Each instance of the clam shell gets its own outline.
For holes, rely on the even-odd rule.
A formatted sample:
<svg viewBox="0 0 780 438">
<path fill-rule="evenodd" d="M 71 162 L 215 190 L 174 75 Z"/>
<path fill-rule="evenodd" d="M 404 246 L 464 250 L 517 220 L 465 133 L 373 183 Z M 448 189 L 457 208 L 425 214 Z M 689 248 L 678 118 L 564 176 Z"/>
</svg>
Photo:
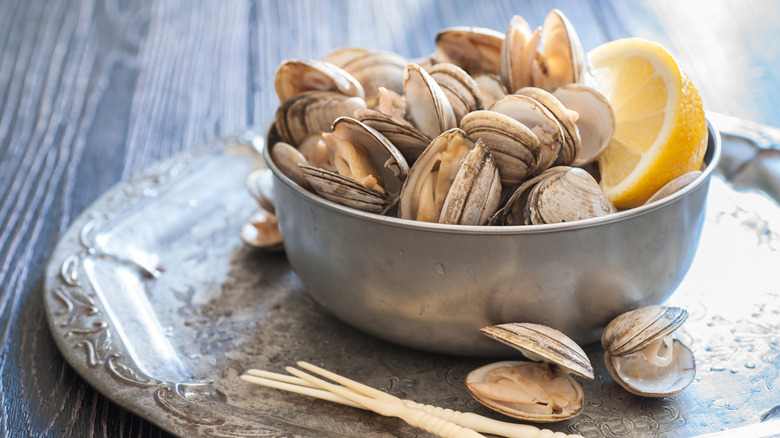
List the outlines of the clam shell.
<svg viewBox="0 0 780 438">
<path fill-rule="evenodd" d="M 663 186 L 644 203 L 648 204 L 666 197 L 676 192 L 689 184 L 699 177 L 702 173 L 702 171 L 698 170 L 686 173 L 675 178 Z"/>
<path fill-rule="evenodd" d="M 543 325 L 531 323 L 508 323 L 483 328 L 479 330 L 489 337 L 512 347 L 520 351 L 531 360 L 551 362 L 578 376 L 590 379 L 594 378 L 593 368 L 582 348 L 560 331 Z"/>
<path fill-rule="evenodd" d="M 637 309 L 618 316 L 607 325 L 602 334 L 601 343 L 606 352 L 612 356 L 619 357 L 635 353 L 645 348 L 651 343 L 670 334 L 679 328 L 687 318 L 688 312 L 684 309 L 677 307 L 670 307 L 658 305 L 653 305 Z"/>
<path fill-rule="evenodd" d="M 663 397 L 677 393 L 686 388 L 693 380 L 695 376 L 695 361 L 692 351 L 676 338 L 673 342 L 674 362 L 664 369 L 664 373 L 660 374 L 650 370 L 640 378 L 631 377 L 621 370 L 621 361 L 627 360 L 623 358 L 612 356 L 606 351 L 604 358 L 607 369 L 618 384 L 628 391 L 636 395 L 647 397 Z"/>
<path fill-rule="evenodd" d="M 403 93 L 403 81 L 407 60 L 402 56 L 392 52 L 382 51 L 368 51 L 360 53 L 350 53 L 332 54 L 331 57 L 341 62 L 339 66 L 357 80 L 362 86 L 365 91 L 365 98 L 368 105 L 372 106 L 377 97 L 379 87 L 384 87 L 399 94 Z"/>
<path fill-rule="evenodd" d="M 278 142 L 272 146 L 271 153 L 271 158 L 283 174 L 284 174 L 300 186 L 308 189 L 309 187 L 304 176 L 298 165 L 302 163 L 307 164 L 307 159 L 299 150 L 288 144 L 283 142 Z"/>
<path fill-rule="evenodd" d="M 275 201 L 273 193 L 273 172 L 269 169 L 266 168 L 253 171 L 248 174 L 245 183 L 250 193 L 258 202 L 263 209 L 271 213 L 275 213 Z"/>
<path fill-rule="evenodd" d="M 504 39 L 504 35 L 492 29 L 477 27 L 453 27 L 439 31 L 435 40 L 437 49 L 445 55 L 450 61 L 463 69 L 471 75 L 484 72 L 498 75 L 501 47 Z"/>
<path fill-rule="evenodd" d="M 435 138 L 423 152 L 411 168 L 401 191 L 398 206 L 398 217 L 403 219 L 422 220 L 432 222 L 439 222 L 444 204 L 459 170 L 461 162 L 473 147 L 473 143 L 462 130 L 456 128 L 445 132 Z M 429 180 L 433 172 L 438 172 L 434 183 Z M 432 198 L 433 204 L 428 203 Z"/>
<path fill-rule="evenodd" d="M 344 70 L 331 63 L 322 61 L 302 59 L 289 59 L 280 64 L 275 74 L 274 87 L 280 102 L 284 102 L 300 92 L 313 90 L 336 91 L 348 96 L 364 98 L 365 94 L 362 85 L 351 75 Z"/>
<path fill-rule="evenodd" d="M 580 84 L 568 84 L 557 88 L 552 94 L 568 109 L 579 113 L 576 122 L 580 136 L 580 146 L 571 165 L 581 167 L 594 162 L 608 145 L 616 128 L 616 122 L 613 109 L 605 97 L 593 88 Z"/>
<path fill-rule="evenodd" d="M 456 123 L 460 123 L 461 119 L 468 113 L 474 111 L 483 109 L 481 94 L 478 84 L 462 69 L 454 64 L 448 63 L 439 63 L 427 70 L 430 75 L 441 87 L 448 99 L 453 109 L 455 116 Z"/>
<path fill-rule="evenodd" d="M 243 242 L 250 246 L 270 252 L 274 252 L 283 250 L 283 239 L 278 224 L 278 219 L 273 213 L 260 209 L 252 214 L 240 229 L 239 234 Z"/>
<path fill-rule="evenodd" d="M 499 173 L 492 156 L 482 141 L 478 140 L 462 162 L 444 202 L 439 220 L 439 223 L 473 225 L 484 225 L 498 208 L 501 194 L 501 183 Z"/>
<path fill-rule="evenodd" d="M 369 160 L 372 164 L 383 184 L 384 193 L 341 175 L 334 171 L 319 168 L 306 164 L 298 164 L 305 177 L 307 181 L 318 194 L 335 202 L 350 206 L 366 211 L 381 213 L 391 206 L 396 200 L 409 170 L 407 162 L 399 151 L 381 134 L 357 120 L 349 117 L 343 117 L 336 120 L 333 126 L 334 135 L 360 146 L 368 155 Z"/>
<path fill-rule="evenodd" d="M 432 139 L 407 123 L 400 122 L 391 116 L 380 111 L 368 109 L 362 109 L 355 112 L 355 117 L 368 126 L 376 130 L 387 138 L 403 155 L 408 163 L 414 163 L 420 155 L 430 143 Z"/>
<path fill-rule="evenodd" d="M 535 172 L 539 172 L 550 167 L 557 159 L 563 145 L 564 139 L 563 130 L 556 118 L 546 107 L 536 100 L 527 96 L 511 94 L 498 99 L 487 109 L 504 114 L 526 125 L 539 138 L 541 149 Z"/>
<path fill-rule="evenodd" d="M 540 50 L 544 64 L 544 68 L 536 68 L 533 73 L 533 85 L 548 90 L 553 90 L 562 85 L 581 82 L 585 66 L 585 54 L 578 36 L 574 28 L 562 12 L 557 9 L 553 9 L 548 14 L 543 24 Z"/>
<path fill-rule="evenodd" d="M 323 132 L 329 132 L 334 121 L 340 117 L 345 116 L 351 117 L 357 109 L 366 107 L 365 101 L 358 97 L 351 97 L 338 92 L 313 90 L 301 92 L 283 102 L 276 111 L 275 118 L 275 123 L 280 139 L 285 142 L 297 147 L 306 138 L 313 134 L 319 134 Z"/>
<path fill-rule="evenodd" d="M 467 377 L 465 383 L 470 394 L 478 401 L 489 408 L 495 411 L 510 417 L 527 421 L 543 423 L 559 421 L 574 417 L 580 414 L 583 409 L 584 393 L 580 385 L 571 376 L 555 365 L 551 366 L 552 371 L 555 373 L 556 377 L 563 377 L 570 383 L 576 394 L 573 402 L 569 409 L 558 414 L 546 414 L 522 411 L 499 400 L 495 400 L 488 397 L 481 393 L 474 384 L 480 382 L 484 382 L 488 373 L 495 368 L 504 367 L 513 367 L 525 364 L 529 362 L 513 361 L 503 361 L 489 364 L 473 370 Z"/>
<path fill-rule="evenodd" d="M 553 114 L 563 130 L 564 138 L 564 142 L 555 164 L 558 165 L 570 165 L 579 151 L 581 140 L 579 129 L 567 107 L 558 98 L 543 89 L 536 87 L 523 87 L 515 93 L 530 97 L 539 102 Z"/>
<path fill-rule="evenodd" d="M 469 113 L 461 121 L 461 127 L 470 138 L 482 139 L 490 150 L 498 168 L 502 183 L 508 186 L 517 185 L 529 178 L 536 169 L 541 153 L 541 147 L 538 137 L 526 126 L 513 118 L 498 112 L 483 110 Z"/>
<path fill-rule="evenodd" d="M 606 197 L 598 183 L 588 172 L 580 168 L 575 168 L 564 166 L 559 166 L 547 170 L 559 170 L 555 172 L 550 172 L 533 187 L 529 193 L 524 212 L 525 224 L 543 224 L 569 222 L 615 213 L 616 209 Z"/>
<path fill-rule="evenodd" d="M 426 135 L 433 138 L 444 132 L 457 126 L 453 109 L 447 97 L 442 89 L 430 75 L 417 64 L 410 64 L 405 68 L 403 94 L 407 102 L 406 117 L 414 126 Z"/>
<path fill-rule="evenodd" d="M 520 16 L 516 15 L 511 19 L 504 38 L 503 44 L 501 48 L 499 73 L 503 83 L 507 89 L 511 93 L 523 87 L 532 85 L 532 67 L 537 54 L 537 48 L 541 35 L 541 27 L 532 31 L 528 23 Z"/>
</svg>

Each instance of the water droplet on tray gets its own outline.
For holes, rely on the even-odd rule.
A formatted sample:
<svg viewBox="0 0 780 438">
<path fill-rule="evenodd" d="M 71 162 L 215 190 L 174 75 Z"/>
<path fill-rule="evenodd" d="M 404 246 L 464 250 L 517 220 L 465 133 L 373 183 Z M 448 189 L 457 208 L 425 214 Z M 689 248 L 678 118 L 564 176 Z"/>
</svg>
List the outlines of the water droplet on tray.
<svg viewBox="0 0 780 438">
<path fill-rule="evenodd" d="M 436 263 L 435 268 L 436 272 L 440 274 L 446 274 L 446 270 L 443 264 L 441 263 Z"/>
</svg>

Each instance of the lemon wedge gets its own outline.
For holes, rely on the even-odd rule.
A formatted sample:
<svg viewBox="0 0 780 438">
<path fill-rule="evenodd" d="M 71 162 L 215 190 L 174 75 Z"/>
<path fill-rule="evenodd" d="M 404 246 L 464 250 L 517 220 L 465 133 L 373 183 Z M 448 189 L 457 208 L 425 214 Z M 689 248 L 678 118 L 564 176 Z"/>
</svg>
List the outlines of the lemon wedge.
<svg viewBox="0 0 780 438">
<path fill-rule="evenodd" d="M 627 38 L 606 43 L 587 53 L 592 73 L 596 81 L 596 88 L 605 95 L 615 110 L 616 128 L 612 141 L 599 159 L 602 189 L 609 200 L 618 208 L 631 208 L 642 204 L 661 187 L 679 175 L 700 169 L 707 144 L 707 128 L 701 98 L 689 77 L 685 74 L 671 55 L 660 44 L 637 38 Z"/>
</svg>

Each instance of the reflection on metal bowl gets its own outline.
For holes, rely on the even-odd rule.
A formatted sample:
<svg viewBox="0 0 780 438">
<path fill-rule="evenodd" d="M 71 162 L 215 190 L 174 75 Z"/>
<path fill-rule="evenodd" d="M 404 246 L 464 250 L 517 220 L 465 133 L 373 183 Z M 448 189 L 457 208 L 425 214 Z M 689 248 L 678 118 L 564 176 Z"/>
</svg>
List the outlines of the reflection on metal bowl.
<svg viewBox="0 0 780 438">
<path fill-rule="evenodd" d="M 720 136 L 710 125 L 705 170 L 693 183 L 667 198 L 643 206 L 601 217 L 561 224 L 518 226 L 473 226 L 430 224 L 362 212 L 333 203 L 306 191 L 282 174 L 269 157 L 275 134 L 270 131 L 264 151 L 265 160 L 273 171 L 276 206 L 288 260 L 306 290 L 317 302 L 340 319 L 365 332 L 394 343 L 434 352 L 463 355 L 493 355 L 512 354 L 512 350 L 480 334 L 478 328 L 508 322 L 535 322 L 558 329 L 582 345 L 597 340 L 604 326 L 614 317 L 634 308 L 664 302 L 676 289 L 691 265 L 701 233 L 710 178 L 720 155 Z"/>
</svg>

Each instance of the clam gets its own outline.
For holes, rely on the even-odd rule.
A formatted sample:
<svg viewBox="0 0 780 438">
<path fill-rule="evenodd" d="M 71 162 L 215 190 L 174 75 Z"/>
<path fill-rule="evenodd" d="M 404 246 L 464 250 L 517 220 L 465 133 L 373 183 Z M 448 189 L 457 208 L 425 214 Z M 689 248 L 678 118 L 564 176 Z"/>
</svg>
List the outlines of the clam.
<svg viewBox="0 0 780 438">
<path fill-rule="evenodd" d="M 260 205 L 260 209 L 253 213 L 239 231 L 239 235 L 244 243 L 250 246 L 268 251 L 278 251 L 283 249 L 282 238 L 278 224 L 278 220 L 275 214 L 275 203 L 273 193 L 273 175 L 270 169 L 263 169 L 254 170 L 246 177 L 246 185 L 249 191 Z"/>
<path fill-rule="evenodd" d="M 548 14 L 543 24 L 541 39 L 540 55 L 533 66 L 533 85 L 551 91 L 562 85 L 582 82 L 585 65 L 585 54 L 574 27 L 560 10 L 553 9 Z"/>
<path fill-rule="evenodd" d="M 366 109 L 362 109 L 355 112 L 355 118 L 377 131 L 387 138 L 402 154 L 408 163 L 414 163 L 420 155 L 431 142 L 431 138 L 421 132 L 405 120 L 394 117 L 381 111 Z"/>
<path fill-rule="evenodd" d="M 440 85 L 452 107 L 455 117 L 456 125 L 468 113 L 474 111 L 484 109 L 482 102 L 480 89 L 478 83 L 462 69 L 454 64 L 448 63 L 439 63 L 427 70 L 433 79 Z"/>
<path fill-rule="evenodd" d="M 522 420 L 538 422 L 553 422 L 575 417 L 583 410 L 584 391 L 569 373 L 588 379 L 594 379 L 593 369 L 584 351 L 569 338 L 559 331 L 542 325 L 530 323 L 512 323 L 486 327 L 480 330 L 485 335 L 515 348 L 532 361 L 505 361 L 488 364 L 473 371 L 466 377 L 466 385 L 469 392 L 480 403 L 502 414 Z"/>
<path fill-rule="evenodd" d="M 332 62 L 356 79 L 362 86 L 365 91 L 365 99 L 368 105 L 373 107 L 378 99 L 378 90 L 380 86 L 399 94 L 403 93 L 403 81 L 407 60 L 402 56 L 392 52 L 351 48 L 335 51 L 323 58 Z"/>
<path fill-rule="evenodd" d="M 615 208 L 606 198 L 596 180 L 584 169 L 565 166 L 555 166 L 530 179 L 517 188 L 504 205 L 491 219 L 491 224 L 500 225 L 535 225 L 568 222 L 600 216 L 616 212 Z"/>
<path fill-rule="evenodd" d="M 482 141 L 472 142 L 460 129 L 452 129 L 435 138 L 414 164 L 404 185 L 399 199 L 398 214 L 400 218 L 442 223 L 480 225 L 486 223 L 499 205 L 501 187 L 498 171 L 492 158 Z"/>
<path fill-rule="evenodd" d="M 289 59 L 280 64 L 275 74 L 274 87 L 280 102 L 284 102 L 303 91 L 318 90 L 341 92 L 347 96 L 365 98 L 364 88 L 355 78 L 344 70 L 328 62 L 300 59 Z"/>
<path fill-rule="evenodd" d="M 273 175 L 272 170 L 265 168 L 250 172 L 246 179 L 245 183 L 250 193 L 258 202 L 261 207 L 267 211 L 271 212 L 275 212 L 275 202 L 273 192 Z"/>
<path fill-rule="evenodd" d="M 524 124 L 536 135 L 540 142 L 540 151 L 535 170 L 536 174 L 548 168 L 556 161 L 564 143 L 564 135 L 563 130 L 555 116 L 542 104 L 536 100 L 527 96 L 510 94 L 496 100 L 488 109 L 507 115 Z"/>
<path fill-rule="evenodd" d="M 404 180 L 409 170 L 408 165 L 399 151 L 383 136 L 373 129 L 353 118 L 343 117 L 336 120 L 332 133 L 324 133 L 322 141 L 327 148 L 335 170 L 324 169 L 308 164 L 298 164 L 310 186 L 321 196 L 332 201 L 366 211 L 381 213 L 390 208 L 396 201 Z"/>
<path fill-rule="evenodd" d="M 495 75 L 487 73 L 482 73 L 471 76 L 479 87 L 480 93 L 480 99 L 482 102 L 483 107 L 487 108 L 497 99 L 507 94 L 507 91 L 499 77 Z"/>
<path fill-rule="evenodd" d="M 703 172 L 699 170 L 688 172 L 673 179 L 663 186 L 644 203 L 649 204 L 653 202 L 664 198 L 676 192 L 689 184 L 699 177 Z"/>
<path fill-rule="evenodd" d="M 576 112 L 577 116 L 576 123 L 580 137 L 580 146 L 577 151 L 571 165 L 581 167 L 594 162 L 608 145 L 616 128 L 616 122 L 614 112 L 606 97 L 591 87 L 580 84 L 568 84 L 556 88 L 552 93 L 568 110 Z"/>
<path fill-rule="evenodd" d="M 272 252 L 283 250 L 283 240 L 276 215 L 263 209 L 260 209 L 252 214 L 244 225 L 240 228 L 239 233 L 241 238 L 244 243 L 250 246 L 267 251 Z"/>
<path fill-rule="evenodd" d="M 408 64 L 404 74 L 404 85 L 403 94 L 406 100 L 406 118 L 418 129 L 424 134 L 433 138 L 445 131 L 457 127 L 454 112 L 450 103 L 443 90 L 425 70 L 416 64 Z"/>
<path fill-rule="evenodd" d="M 308 159 L 296 148 L 284 142 L 276 142 L 271 149 L 271 158 L 283 174 L 300 186 L 304 188 L 309 188 L 304 176 L 299 167 L 299 164 L 309 164 Z M 254 193 L 250 186 L 250 192 Z"/>
<path fill-rule="evenodd" d="M 536 87 L 525 87 L 516 91 L 516 94 L 523 95 L 532 98 L 540 103 L 552 113 L 555 117 L 562 129 L 564 142 L 555 162 L 556 165 L 570 165 L 579 151 L 581 142 L 579 130 L 576 121 L 579 115 L 568 108 L 558 99 L 552 94 L 543 89 Z"/>
<path fill-rule="evenodd" d="M 539 139 L 531 129 L 513 118 L 498 112 L 482 110 L 469 113 L 461 121 L 461 127 L 470 138 L 481 138 L 490 150 L 497 165 L 502 183 L 508 186 L 516 185 L 526 180 L 534 173 L 541 155 L 541 147 Z"/>
<path fill-rule="evenodd" d="M 656 305 L 637 309 L 620 315 L 608 324 L 602 335 L 601 342 L 606 352 L 604 358 L 608 370 L 617 383 L 633 394 L 648 397 L 662 397 L 674 394 L 682 390 L 691 383 L 695 375 L 695 362 L 691 350 L 670 335 L 679 328 L 688 316 L 687 311 L 681 308 Z"/>
<path fill-rule="evenodd" d="M 502 46 L 504 37 L 501 33 L 491 29 L 478 27 L 452 27 L 440 31 L 437 35 L 435 41 L 438 51 L 444 55 L 448 61 L 459 66 L 471 75 L 482 73 L 498 74 Z"/>
<path fill-rule="evenodd" d="M 275 125 L 281 140 L 298 148 L 307 137 L 330 131 L 332 125 L 337 118 L 344 116 L 351 117 L 357 109 L 366 107 L 365 101 L 358 97 L 351 97 L 338 92 L 313 90 L 299 93 L 283 102 L 276 111 L 275 118 Z"/>
<path fill-rule="evenodd" d="M 532 85 L 532 72 L 533 64 L 537 56 L 537 48 L 541 35 L 541 28 L 537 28 L 532 32 L 531 28 L 525 19 L 516 15 L 510 21 L 501 50 L 500 63 L 500 76 L 508 91 L 512 93 L 520 88 Z"/>
</svg>

